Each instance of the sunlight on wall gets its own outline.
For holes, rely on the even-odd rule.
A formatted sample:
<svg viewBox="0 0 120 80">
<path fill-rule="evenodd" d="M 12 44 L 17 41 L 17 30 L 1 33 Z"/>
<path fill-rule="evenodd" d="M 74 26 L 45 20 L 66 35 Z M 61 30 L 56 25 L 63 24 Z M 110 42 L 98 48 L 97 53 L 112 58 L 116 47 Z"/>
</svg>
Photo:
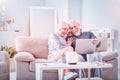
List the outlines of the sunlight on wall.
<svg viewBox="0 0 120 80">
<path fill-rule="evenodd" d="M 120 8 L 119 10 L 120 6 L 120 0 L 119 1 L 115 3 L 113 1 L 112 5 L 113 5 L 108 12 L 110 13 L 109 16 L 110 17 L 112 22 L 115 24 L 119 24 L 120 20 Z"/>
</svg>

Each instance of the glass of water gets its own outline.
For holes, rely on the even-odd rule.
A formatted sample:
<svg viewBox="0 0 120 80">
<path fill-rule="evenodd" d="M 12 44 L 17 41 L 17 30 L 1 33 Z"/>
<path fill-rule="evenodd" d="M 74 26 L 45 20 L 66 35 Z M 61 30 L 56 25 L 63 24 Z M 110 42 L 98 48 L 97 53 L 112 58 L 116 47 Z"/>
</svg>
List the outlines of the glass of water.
<svg viewBox="0 0 120 80">
<path fill-rule="evenodd" d="M 93 54 L 87 54 L 87 62 L 92 64 L 94 60 L 93 59 Z"/>
</svg>

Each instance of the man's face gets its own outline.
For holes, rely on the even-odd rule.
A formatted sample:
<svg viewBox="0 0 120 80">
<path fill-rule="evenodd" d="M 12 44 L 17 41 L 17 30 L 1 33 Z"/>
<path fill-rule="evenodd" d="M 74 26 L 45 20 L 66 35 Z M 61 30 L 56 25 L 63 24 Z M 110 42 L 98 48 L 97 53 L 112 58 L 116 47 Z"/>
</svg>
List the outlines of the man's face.
<svg viewBox="0 0 120 80">
<path fill-rule="evenodd" d="M 70 28 L 69 26 L 70 31 L 74 34 L 80 33 L 80 29 L 81 29 L 78 23 L 74 24 L 70 24 Z"/>
</svg>

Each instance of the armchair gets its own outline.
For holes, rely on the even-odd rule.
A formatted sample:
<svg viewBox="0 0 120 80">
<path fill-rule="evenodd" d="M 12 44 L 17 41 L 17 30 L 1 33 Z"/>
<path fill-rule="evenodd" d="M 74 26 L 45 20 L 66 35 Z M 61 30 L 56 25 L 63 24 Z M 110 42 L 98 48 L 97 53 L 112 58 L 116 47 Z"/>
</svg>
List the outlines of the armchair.
<svg viewBox="0 0 120 80">
<path fill-rule="evenodd" d="M 113 64 L 113 67 L 112 68 L 102 69 L 102 76 L 104 80 L 118 80 L 118 58 L 117 60 L 118 55 L 117 52 L 111 52 L 107 51 L 109 52 L 100 52 L 103 58 L 103 61 L 109 63 Z"/>
<path fill-rule="evenodd" d="M 0 80 L 9 80 L 9 57 L 8 53 L 4 51 L 0 51 Z"/>
</svg>

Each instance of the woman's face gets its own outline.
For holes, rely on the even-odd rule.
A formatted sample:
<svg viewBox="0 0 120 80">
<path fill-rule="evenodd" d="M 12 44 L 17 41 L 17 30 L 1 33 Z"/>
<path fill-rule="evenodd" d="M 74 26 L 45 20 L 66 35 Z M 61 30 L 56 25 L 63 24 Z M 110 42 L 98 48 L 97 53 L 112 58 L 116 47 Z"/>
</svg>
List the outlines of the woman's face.
<svg viewBox="0 0 120 80">
<path fill-rule="evenodd" d="M 62 37 L 66 37 L 68 32 L 69 26 L 69 24 L 65 22 L 62 22 L 58 24 L 57 30 L 57 34 Z"/>
<path fill-rule="evenodd" d="M 58 31 L 60 32 L 60 36 L 65 37 L 67 35 L 69 27 L 63 27 Z"/>
</svg>

